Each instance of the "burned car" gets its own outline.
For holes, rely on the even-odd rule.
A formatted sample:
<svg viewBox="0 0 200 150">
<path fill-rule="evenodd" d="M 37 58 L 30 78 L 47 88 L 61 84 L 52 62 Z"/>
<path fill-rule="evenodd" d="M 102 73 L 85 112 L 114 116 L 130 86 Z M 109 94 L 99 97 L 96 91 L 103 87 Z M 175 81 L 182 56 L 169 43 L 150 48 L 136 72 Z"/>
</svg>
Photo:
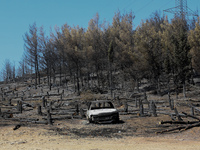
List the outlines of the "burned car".
<svg viewBox="0 0 200 150">
<path fill-rule="evenodd" d="M 109 123 L 118 122 L 119 120 L 119 112 L 114 107 L 114 106 L 111 101 L 101 100 L 99 101 L 93 101 L 89 103 L 88 108 L 86 115 L 86 116 L 90 123 L 92 122 L 95 123 Z"/>
</svg>

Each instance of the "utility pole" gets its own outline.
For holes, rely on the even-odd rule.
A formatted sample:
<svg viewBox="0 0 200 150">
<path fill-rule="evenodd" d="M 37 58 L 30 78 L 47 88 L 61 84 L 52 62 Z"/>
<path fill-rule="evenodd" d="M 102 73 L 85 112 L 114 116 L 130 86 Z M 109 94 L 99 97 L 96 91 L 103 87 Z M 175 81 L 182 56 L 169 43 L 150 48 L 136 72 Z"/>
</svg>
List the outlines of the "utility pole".
<svg viewBox="0 0 200 150">
<path fill-rule="evenodd" d="M 175 0 L 175 7 L 167 9 L 163 11 L 165 13 L 166 12 L 174 14 L 176 17 L 180 17 L 181 18 L 186 17 L 186 18 L 190 16 L 197 17 L 198 17 L 198 14 L 192 11 L 187 5 L 187 0 Z"/>
</svg>

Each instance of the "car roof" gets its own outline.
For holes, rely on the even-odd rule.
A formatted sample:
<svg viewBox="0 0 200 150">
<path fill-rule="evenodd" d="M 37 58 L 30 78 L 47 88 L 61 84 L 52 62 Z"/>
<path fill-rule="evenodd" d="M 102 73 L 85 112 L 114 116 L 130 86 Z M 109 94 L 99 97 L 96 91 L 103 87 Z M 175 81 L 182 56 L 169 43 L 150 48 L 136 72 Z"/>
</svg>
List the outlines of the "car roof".
<svg viewBox="0 0 200 150">
<path fill-rule="evenodd" d="M 104 102 L 112 102 L 108 100 L 97 100 L 95 101 L 91 101 L 91 103 L 95 103 Z"/>
</svg>

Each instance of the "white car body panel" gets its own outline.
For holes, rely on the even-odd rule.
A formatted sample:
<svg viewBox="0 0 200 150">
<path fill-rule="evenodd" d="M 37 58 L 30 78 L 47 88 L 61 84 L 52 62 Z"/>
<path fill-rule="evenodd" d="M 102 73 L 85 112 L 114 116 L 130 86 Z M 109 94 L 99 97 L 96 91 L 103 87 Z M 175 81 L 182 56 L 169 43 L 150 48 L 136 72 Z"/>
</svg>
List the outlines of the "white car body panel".
<svg viewBox="0 0 200 150">
<path fill-rule="evenodd" d="M 107 113 L 112 113 L 117 112 L 115 113 L 119 112 L 115 109 L 98 109 L 94 110 L 88 110 L 87 112 L 87 116 L 90 117 L 92 116 L 90 115 L 97 115 Z"/>
<path fill-rule="evenodd" d="M 89 104 L 88 109 L 86 115 L 86 116 L 90 123 L 91 122 L 108 122 L 106 123 L 111 122 L 109 123 L 114 122 L 118 122 L 119 120 L 119 113 L 116 108 L 115 110 L 113 103 L 109 101 L 105 101 L 101 100 L 102 101 L 94 101 Z"/>
</svg>

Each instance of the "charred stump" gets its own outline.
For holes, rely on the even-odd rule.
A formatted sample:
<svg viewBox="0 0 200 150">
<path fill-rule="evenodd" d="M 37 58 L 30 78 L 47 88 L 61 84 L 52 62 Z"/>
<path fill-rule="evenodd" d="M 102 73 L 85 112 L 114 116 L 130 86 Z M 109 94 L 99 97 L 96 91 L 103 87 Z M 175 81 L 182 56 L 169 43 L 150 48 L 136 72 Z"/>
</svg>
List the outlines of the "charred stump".
<svg viewBox="0 0 200 150">
<path fill-rule="evenodd" d="M 124 112 L 127 112 L 128 114 L 128 105 L 126 101 L 124 104 Z"/>
<path fill-rule="evenodd" d="M 38 112 L 37 110 L 38 114 L 38 115 L 42 115 L 41 105 L 38 105 L 38 110 L 37 108 Z"/>
<path fill-rule="evenodd" d="M 64 90 L 62 90 L 62 94 L 64 97 Z"/>
<path fill-rule="evenodd" d="M 138 101 L 136 97 L 135 98 L 135 106 L 137 109 L 138 105 Z"/>
<path fill-rule="evenodd" d="M 51 116 L 50 109 L 48 107 L 47 112 L 47 121 L 49 125 L 53 125 L 52 117 Z"/>
<path fill-rule="evenodd" d="M 77 104 L 75 106 L 77 116 L 79 113 L 79 105 Z"/>
<path fill-rule="evenodd" d="M 50 112 L 52 112 L 52 107 L 53 103 L 54 102 L 50 101 L 49 108 Z"/>
<path fill-rule="evenodd" d="M 80 112 L 81 118 L 85 118 L 86 117 L 83 109 L 81 107 Z"/>
<path fill-rule="evenodd" d="M 1 107 L 0 110 L 0 117 L 2 117 Z"/>
<path fill-rule="evenodd" d="M 155 117 L 157 117 L 156 108 L 157 108 L 154 101 L 150 101 L 150 113 Z"/>
<path fill-rule="evenodd" d="M 169 98 L 169 106 L 171 110 L 174 110 L 174 100 Z"/>
<path fill-rule="evenodd" d="M 195 108 L 191 107 L 191 115 L 194 116 L 194 109 Z"/>
<path fill-rule="evenodd" d="M 120 101 L 119 96 L 117 96 L 117 102 L 118 106 L 121 106 L 121 102 Z"/>
<path fill-rule="evenodd" d="M 11 100 L 13 99 L 9 99 L 9 105 L 11 106 L 12 105 Z"/>
<path fill-rule="evenodd" d="M 140 117 L 144 116 L 144 109 L 142 101 L 143 100 L 139 100 L 139 116 L 142 116 Z"/>
<path fill-rule="evenodd" d="M 176 116 L 178 120 L 179 121 L 183 121 L 181 117 L 178 112 L 177 108 L 175 107 L 174 109 Z"/>
<path fill-rule="evenodd" d="M 43 96 L 42 99 L 42 106 L 45 107 L 46 107 L 47 101 L 45 98 L 45 96 Z"/>
<path fill-rule="evenodd" d="M 21 101 L 17 101 L 17 109 L 21 114 L 22 112 L 22 102 Z"/>
</svg>

